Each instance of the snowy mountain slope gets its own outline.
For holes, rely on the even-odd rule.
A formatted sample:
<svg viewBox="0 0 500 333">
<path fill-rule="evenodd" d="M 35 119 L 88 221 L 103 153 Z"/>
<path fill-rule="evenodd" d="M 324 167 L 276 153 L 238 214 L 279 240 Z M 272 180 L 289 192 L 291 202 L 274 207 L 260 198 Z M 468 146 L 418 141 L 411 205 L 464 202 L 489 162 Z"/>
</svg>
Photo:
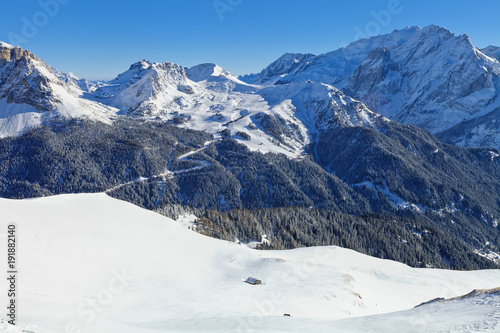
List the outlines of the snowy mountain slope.
<svg viewBox="0 0 500 333">
<path fill-rule="evenodd" d="M 465 120 L 470 119 L 490 110 L 497 97 L 497 78 L 500 71 L 500 64 L 477 50 L 466 35 L 456 36 L 444 28 L 430 26 L 423 29 L 410 40 L 396 48 L 375 49 L 369 55 L 357 68 L 346 87 L 346 91 L 354 97 L 363 101 L 373 110 L 401 123 L 416 125 L 433 133 L 439 133 Z"/>
<path fill-rule="evenodd" d="M 456 145 L 472 147 L 500 147 L 500 137 L 498 134 L 500 131 L 500 108 L 496 108 L 495 110 L 484 115 L 462 122 L 447 130 L 437 135 L 440 140 Z"/>
<path fill-rule="evenodd" d="M 386 314 L 352 318 L 334 321 L 325 320 L 321 321 L 316 321 L 293 317 L 280 320 L 276 318 L 262 318 L 254 329 L 259 332 L 331 332 L 348 333 L 357 332 L 398 333 L 402 332 L 415 333 L 428 332 L 426 333 L 459 332 L 498 332 L 500 312 L 500 296 L 496 290 L 492 293 L 479 293 L 471 297 L 466 297 L 434 303 L 408 310 Z"/>
<path fill-rule="evenodd" d="M 122 113 L 129 115 L 146 115 L 153 116 L 160 115 L 162 110 L 172 108 L 181 110 L 187 107 L 194 107 L 186 96 L 193 93 L 193 89 L 189 84 L 184 71 L 184 68 L 178 65 L 170 63 L 151 63 L 145 60 L 141 61 L 132 65 L 129 70 L 121 74 L 115 79 L 110 81 L 110 85 L 102 87 L 93 93 L 96 99 L 105 103 L 121 109 Z"/>
<path fill-rule="evenodd" d="M 432 25 L 424 28 L 414 27 L 394 31 L 390 34 L 360 40 L 336 51 L 310 58 L 276 82 L 277 84 L 310 80 L 330 84 L 343 91 L 350 96 L 364 103 L 372 110 L 400 123 L 416 125 L 435 134 L 445 131 L 461 123 L 484 115 L 495 110 L 500 104 L 498 98 L 500 65 L 498 61 L 498 48 L 490 47 L 480 50 L 474 47 L 467 35 L 457 36 L 444 28 Z M 461 142 L 472 145 L 478 144 L 481 140 L 464 140 L 464 135 L 457 134 L 450 142 Z M 495 133 L 493 142 L 499 141 L 500 133 Z"/>
<path fill-rule="evenodd" d="M 115 109 L 78 97 L 81 93 L 79 88 L 67 84 L 59 78 L 52 68 L 28 51 L 2 43 L 0 47 L 0 137 L 18 134 L 31 127 L 38 125 L 45 119 L 57 116 L 72 117 L 84 117 L 106 122 L 116 113 Z"/>
<path fill-rule="evenodd" d="M 0 207 L 5 221 L 17 224 L 19 242 L 18 253 L 20 271 L 18 283 L 21 327 L 36 333 L 65 331 L 68 327 L 86 332 L 103 332 L 208 331 L 231 332 L 239 330 L 274 331 L 294 329 L 304 332 L 317 332 L 336 326 L 362 332 L 361 323 L 373 322 L 376 327 L 385 327 L 389 333 L 395 327 L 381 324 L 409 319 L 397 313 L 381 317 L 353 319 L 349 324 L 336 320 L 406 310 L 437 297 L 449 298 L 462 295 L 474 289 L 498 287 L 500 270 L 465 272 L 410 268 L 402 264 L 373 258 L 337 247 L 325 247 L 280 251 L 256 251 L 244 246 L 208 238 L 189 230 L 184 225 L 191 219 L 187 216 L 181 224 L 130 204 L 110 198 L 103 194 L 80 194 L 19 201 L 0 199 Z M 476 321 L 489 319 L 488 325 L 498 323 L 498 308 L 493 312 L 497 317 L 487 317 L 496 304 L 484 299 L 484 307 L 478 305 Z M 471 316 L 440 323 L 441 326 L 467 323 Z M 253 286 L 243 282 L 249 276 L 262 280 L 262 285 Z M 417 321 L 429 319 L 426 312 L 411 310 Z M 442 311 L 449 309 L 467 309 L 459 304 L 456 308 L 440 305 Z M 0 238 L 5 242 L 5 222 Z M 284 313 L 292 314 L 290 318 L 283 317 Z M 5 288 L 6 281 L 2 280 L 1 287 Z"/>
<path fill-rule="evenodd" d="M 287 106 L 294 110 L 293 114 L 311 131 L 318 132 L 341 127 L 355 127 L 378 128 L 379 124 L 390 121 L 388 119 L 370 110 L 362 103 L 350 97 L 333 87 L 325 84 L 310 82 L 301 82 L 293 84 L 267 87 L 258 91 L 274 109 L 281 109 L 277 114 L 283 113 Z"/>
<path fill-rule="evenodd" d="M 308 63 L 309 59 L 310 59 L 316 56 L 312 54 L 303 54 L 287 53 L 281 57 L 271 64 L 258 74 L 252 74 L 239 77 L 243 81 L 248 83 L 261 85 L 264 84 L 274 84 L 282 78 L 292 72 L 300 66 Z"/>
<path fill-rule="evenodd" d="M 72 73 L 63 73 L 56 69 L 52 68 L 57 77 L 59 78 L 72 88 L 75 95 L 81 96 L 85 93 L 91 93 L 103 86 L 107 85 L 107 82 L 97 81 L 92 81 L 85 79 L 81 79 Z"/>
<path fill-rule="evenodd" d="M 491 45 L 487 47 L 479 50 L 481 51 L 481 52 L 486 55 L 499 61 L 500 61 L 500 47 Z"/>
</svg>

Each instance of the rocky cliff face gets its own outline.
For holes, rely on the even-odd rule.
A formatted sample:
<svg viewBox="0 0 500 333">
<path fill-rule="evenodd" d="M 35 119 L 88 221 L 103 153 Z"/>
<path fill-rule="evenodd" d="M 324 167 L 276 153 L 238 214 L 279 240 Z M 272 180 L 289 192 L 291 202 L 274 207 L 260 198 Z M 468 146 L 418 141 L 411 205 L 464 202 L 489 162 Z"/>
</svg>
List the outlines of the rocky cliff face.
<svg viewBox="0 0 500 333">
<path fill-rule="evenodd" d="M 26 104 L 31 106 L 40 111 L 51 111 L 61 102 L 61 98 L 54 90 L 52 85 L 58 85 L 62 87 L 60 80 L 55 75 L 49 66 L 32 54 L 28 50 L 24 50 L 19 47 L 11 47 L 3 43 L 0 47 L 0 99 L 6 99 L 7 103 Z"/>
<path fill-rule="evenodd" d="M 364 102 L 373 110 L 402 123 L 415 125 L 434 133 L 440 133 L 464 121 L 480 115 L 494 102 L 497 96 L 496 83 L 500 68 L 500 64 L 477 50 L 466 35 L 456 36 L 444 28 L 432 26 L 423 29 L 409 40 L 398 47 L 375 49 L 368 56 L 355 70 L 345 89 L 346 93 Z"/>
<path fill-rule="evenodd" d="M 0 137 L 20 134 L 33 127 L 38 126 L 47 120 L 55 117 L 76 118 L 88 118 L 108 123 L 116 113 L 116 109 L 82 98 L 85 91 L 80 86 L 81 81 L 71 75 L 63 74 L 46 64 L 29 51 L 18 47 L 14 47 L 5 43 L 0 43 Z"/>
</svg>

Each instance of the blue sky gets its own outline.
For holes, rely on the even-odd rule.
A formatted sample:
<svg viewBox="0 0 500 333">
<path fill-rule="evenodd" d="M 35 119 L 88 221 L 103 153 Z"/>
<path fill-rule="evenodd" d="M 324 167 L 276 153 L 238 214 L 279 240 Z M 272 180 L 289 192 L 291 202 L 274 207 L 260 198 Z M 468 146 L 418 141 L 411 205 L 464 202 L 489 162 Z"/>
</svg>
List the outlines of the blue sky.
<svg viewBox="0 0 500 333">
<path fill-rule="evenodd" d="M 304 52 L 318 54 L 334 50 L 360 37 L 386 33 L 412 25 L 424 26 L 434 24 L 446 27 L 456 34 L 468 33 L 475 46 L 500 45 L 500 2 L 496 0 L 457 1 L 399 0 L 360 0 L 356 1 L 314 0 L 137 0 L 105 1 L 101 0 L 25 0 L 21 1 L 3 1 L 0 16 L 0 40 L 20 45 L 24 48 L 29 49 L 49 64 L 65 72 L 72 71 L 78 76 L 93 79 L 109 79 L 124 71 L 133 63 L 141 59 L 161 62 L 170 61 L 189 67 L 203 62 L 215 62 L 237 75 L 253 72 L 257 72 L 286 52 Z"/>
</svg>

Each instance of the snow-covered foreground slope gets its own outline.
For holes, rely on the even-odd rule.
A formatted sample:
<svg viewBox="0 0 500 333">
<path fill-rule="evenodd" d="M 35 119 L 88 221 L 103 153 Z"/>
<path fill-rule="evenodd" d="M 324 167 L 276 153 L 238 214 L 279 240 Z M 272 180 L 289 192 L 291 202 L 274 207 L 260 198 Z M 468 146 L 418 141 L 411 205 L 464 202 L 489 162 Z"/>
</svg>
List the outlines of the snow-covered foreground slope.
<svg viewBox="0 0 500 333">
<path fill-rule="evenodd" d="M 437 297 L 461 296 L 475 288 L 498 288 L 500 271 L 461 272 L 411 268 L 399 263 L 377 259 L 337 247 L 308 248 L 286 251 L 256 251 L 244 246 L 205 237 L 186 228 L 184 223 L 174 221 L 102 194 L 78 194 L 19 201 L 0 199 L 2 218 L 0 238 L 5 243 L 7 223 L 17 222 L 19 279 L 18 326 L 33 332 L 139 332 L 192 331 L 244 332 L 257 331 L 298 331 L 302 332 L 363 331 L 371 327 L 376 331 L 393 332 L 409 331 L 411 327 L 448 329 L 457 325 L 474 328 L 474 321 L 491 328 L 498 324 L 500 297 L 496 295 L 430 305 L 411 310 L 414 306 Z M 243 282 L 249 276 L 262 280 L 263 284 L 254 286 Z M 0 329 L 8 331 L 12 328 L 2 322 Z M 6 282 L 3 278 L 0 287 L 6 291 Z M 408 312 L 378 315 L 403 310 Z"/>
</svg>

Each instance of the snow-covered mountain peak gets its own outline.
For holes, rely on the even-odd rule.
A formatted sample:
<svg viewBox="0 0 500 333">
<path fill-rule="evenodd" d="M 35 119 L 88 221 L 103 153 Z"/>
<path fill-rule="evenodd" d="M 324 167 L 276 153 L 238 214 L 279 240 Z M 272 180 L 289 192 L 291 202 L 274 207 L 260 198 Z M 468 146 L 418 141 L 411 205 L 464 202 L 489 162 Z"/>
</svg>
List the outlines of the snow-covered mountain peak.
<svg viewBox="0 0 500 333">
<path fill-rule="evenodd" d="M 425 35 L 439 35 L 444 38 L 448 39 L 454 37 L 455 35 L 449 30 L 444 27 L 432 24 L 420 29 L 420 32 Z"/>
<path fill-rule="evenodd" d="M 340 50 L 357 50 L 360 52 L 367 49 L 371 49 L 382 46 L 392 47 L 400 45 L 423 30 L 418 26 L 408 26 L 403 29 L 396 29 L 392 32 L 390 34 L 374 36 L 367 38 L 357 40 L 352 42 Z M 323 57 L 331 54 L 335 54 L 338 50 L 337 50 L 324 54 Z"/>
<path fill-rule="evenodd" d="M 186 75 L 184 67 L 170 62 L 158 63 L 153 63 L 146 60 L 143 60 L 131 65 L 128 71 L 120 74 L 106 86 L 101 87 L 92 94 L 99 101 L 120 108 L 123 113 L 141 115 L 158 116 L 168 109 L 172 110 L 181 108 L 187 105 L 183 102 L 187 95 L 193 94 L 193 87 L 195 83 L 189 80 Z"/>
<path fill-rule="evenodd" d="M 110 84 L 126 84 L 132 81 L 137 81 L 144 76 L 147 70 L 151 69 L 152 63 L 147 60 L 142 59 L 142 60 L 132 64 L 129 69 L 122 73 L 118 75 L 115 79 L 111 80 Z"/>
<path fill-rule="evenodd" d="M 164 70 L 176 72 L 180 73 L 181 76 L 185 76 L 184 69 L 179 65 L 167 62 L 163 63 L 153 63 L 146 60 L 141 60 L 133 64 L 132 64 L 128 70 L 120 74 L 114 79 L 109 83 L 117 85 L 127 84 L 129 85 L 134 83 L 142 79 L 145 75 L 149 74 L 153 71 L 157 71 L 156 72 Z"/>
<path fill-rule="evenodd" d="M 268 75 L 273 76 L 279 75 L 286 74 L 292 71 L 294 67 L 308 59 L 313 57 L 316 55 L 312 54 L 290 53 L 286 53 L 278 59 L 265 69 L 265 71 Z"/>
<path fill-rule="evenodd" d="M 215 64 L 211 63 L 206 63 L 191 67 L 186 69 L 186 74 L 189 79 L 196 82 L 207 80 L 211 77 L 225 77 L 231 79 L 237 79 L 233 74 L 221 67 Z"/>
<path fill-rule="evenodd" d="M 141 59 L 141 60 L 135 63 L 130 66 L 130 69 L 138 68 L 145 69 L 150 68 L 152 64 L 149 60 L 145 59 Z"/>
<path fill-rule="evenodd" d="M 467 35 L 456 36 L 445 28 L 430 26 L 424 28 L 403 44 L 389 49 L 383 61 L 373 61 L 373 52 L 355 69 L 344 90 L 355 98 L 367 104 L 369 108 L 399 122 L 413 124 L 435 133 L 439 133 L 476 114 L 491 104 L 496 97 L 495 82 L 500 69 L 497 61 L 486 56 L 474 47 Z"/>
<path fill-rule="evenodd" d="M 3 48 L 10 48 L 8 49 L 14 48 L 13 46 L 7 43 L 0 41 L 0 49 Z"/>
<path fill-rule="evenodd" d="M 74 96 L 82 96 L 86 93 L 92 93 L 100 87 L 107 85 L 107 82 L 97 81 L 92 81 L 85 79 L 80 78 L 71 72 L 67 73 L 62 72 L 57 69 L 52 67 L 52 69 L 56 76 L 66 84 L 73 92 Z"/>
<path fill-rule="evenodd" d="M 55 116 L 74 117 L 88 117 L 105 121 L 109 121 L 109 117 L 115 112 L 112 108 L 79 98 L 82 92 L 80 88 L 67 82 L 60 77 L 58 73 L 29 51 L 18 47 L 11 48 L 5 47 L 0 49 L 0 137 L 19 134 L 25 130 L 41 123 L 43 119 Z"/>
<path fill-rule="evenodd" d="M 261 73 L 257 74 L 253 74 L 245 76 L 240 77 L 241 80 L 248 83 L 259 84 L 274 84 L 280 80 L 284 76 L 291 73 L 302 65 L 307 64 L 308 60 L 316 56 L 312 54 L 286 53 L 274 62 L 264 69 Z"/>
<path fill-rule="evenodd" d="M 343 48 L 321 55 L 309 58 L 287 73 L 276 77 L 273 72 L 265 71 L 289 55 L 285 55 L 252 79 L 261 83 L 270 84 L 284 84 L 309 80 L 326 83 L 344 91 L 348 95 L 366 104 L 368 108 L 398 122 L 415 125 L 437 134 L 451 128 L 460 123 L 491 112 L 500 106 L 498 96 L 500 68 L 500 47 L 490 47 L 480 50 L 475 47 L 467 34 L 457 36 L 447 29 L 436 25 L 421 27 L 413 26 L 384 35 L 358 40 Z M 495 147 L 500 146 L 500 134 L 490 143 Z M 476 139 L 468 142 L 484 142 Z M 453 142 L 463 142 L 459 138 Z M 481 131 L 477 128 L 471 132 Z"/>
</svg>

